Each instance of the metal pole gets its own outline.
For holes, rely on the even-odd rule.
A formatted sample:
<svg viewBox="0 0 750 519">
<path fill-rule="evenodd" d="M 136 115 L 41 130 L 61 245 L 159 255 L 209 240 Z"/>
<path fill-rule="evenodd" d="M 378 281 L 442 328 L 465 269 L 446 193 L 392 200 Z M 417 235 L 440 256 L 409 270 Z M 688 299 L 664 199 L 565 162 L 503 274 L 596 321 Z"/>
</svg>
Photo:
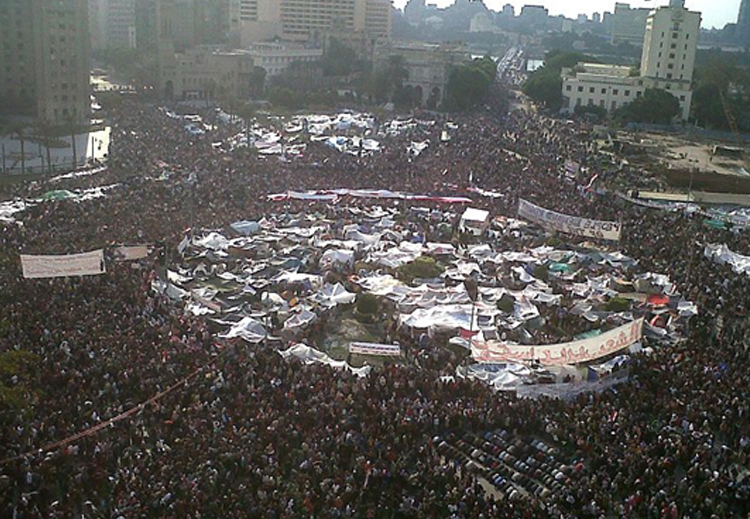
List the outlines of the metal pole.
<svg viewBox="0 0 750 519">
<path fill-rule="evenodd" d="M 5 149 L 5 145 L 3 142 L 2 147 L 2 168 L 3 174 L 6 174 L 6 158 Z"/>
</svg>

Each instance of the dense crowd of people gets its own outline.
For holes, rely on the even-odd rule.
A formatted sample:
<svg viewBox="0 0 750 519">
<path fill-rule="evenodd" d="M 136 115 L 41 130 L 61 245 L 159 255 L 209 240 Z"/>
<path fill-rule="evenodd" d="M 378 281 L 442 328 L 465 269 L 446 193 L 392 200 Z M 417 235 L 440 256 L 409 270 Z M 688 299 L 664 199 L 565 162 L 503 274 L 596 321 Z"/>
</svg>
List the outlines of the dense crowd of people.
<svg viewBox="0 0 750 519">
<path fill-rule="evenodd" d="M 58 183 L 70 189 L 117 184 L 105 197 L 85 202 L 51 202 L 34 205 L 0 229 L 0 353 L 23 351 L 34 354 L 34 369 L 28 380 L 1 380 L 6 385 L 28 387 L 28 406 L 2 414 L 0 452 L 0 516 L 14 519 L 71 517 L 154 518 L 262 517 L 267 518 L 589 518 L 630 517 L 662 519 L 748 517 L 750 492 L 747 468 L 750 443 L 748 352 L 746 341 L 749 279 L 703 258 L 702 244 L 723 242 L 742 255 L 750 253 L 747 232 L 707 228 L 699 217 L 627 205 L 610 188 L 615 185 L 640 186 L 640 174 L 599 154 L 586 126 L 522 110 L 509 113 L 493 105 L 452 119 L 458 126 L 450 141 L 441 143 L 441 123 L 417 131 L 432 144 L 418 158 L 407 152 L 410 134 L 388 138 L 381 152 L 362 157 L 311 144 L 301 158 L 260 157 L 247 147 L 229 151 L 214 145 L 243 130 L 238 124 L 219 124 L 206 135 L 187 135 L 183 124 L 157 107 L 130 101 L 108 114 L 113 126 L 107 171 Z M 71 279 L 23 280 L 18 253 L 70 253 L 121 244 L 149 243 L 171 255 L 189 228 L 220 229 L 239 219 L 259 219 L 272 212 L 304 212 L 309 202 L 267 200 L 268 193 L 335 188 L 370 188 L 439 195 L 467 194 L 494 215 L 515 216 L 519 197 L 567 214 L 624 222 L 622 251 L 653 271 L 669 273 L 685 296 L 699 305 L 686 341 L 637 356 L 628 382 L 602 394 L 582 396 L 574 401 L 518 399 L 513 393 L 494 393 L 477 381 L 440 378 L 454 373 L 460 358 L 446 348 L 425 348 L 417 361 L 389 366 L 360 379 L 344 371 L 283 360 L 272 348 L 216 338 L 203 319 L 184 314 L 149 288 L 164 257 L 140 263 L 110 263 L 106 275 Z M 566 475 L 566 491 L 552 499 L 508 498 L 493 491 L 464 466 L 439 452 L 437 445 L 451 433 L 482 432 L 501 428 L 518 437 L 543 439 L 557 446 L 575 469 Z M 137 412 L 99 431 L 57 448 L 38 450 L 150 401 Z M 51 187 L 44 183 L 2 188 L 3 199 L 38 196 Z M 473 184 L 498 195 L 488 198 L 464 191 Z M 582 167 L 576 175 L 565 172 L 571 160 Z M 582 188 L 598 173 L 594 191 Z"/>
</svg>

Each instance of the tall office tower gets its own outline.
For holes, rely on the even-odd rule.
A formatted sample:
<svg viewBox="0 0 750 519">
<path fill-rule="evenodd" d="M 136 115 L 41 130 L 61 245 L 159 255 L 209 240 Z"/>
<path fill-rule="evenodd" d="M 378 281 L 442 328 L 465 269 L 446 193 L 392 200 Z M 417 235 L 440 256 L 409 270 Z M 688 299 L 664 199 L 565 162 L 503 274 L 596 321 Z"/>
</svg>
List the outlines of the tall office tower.
<svg viewBox="0 0 750 519">
<path fill-rule="evenodd" d="M 746 47 L 750 45 L 750 0 L 742 0 L 739 11 L 736 32 L 736 39 L 738 44 Z"/>
<path fill-rule="evenodd" d="M 137 39 L 136 25 L 135 0 L 106 0 L 106 40 L 108 48 L 136 48 L 136 37 Z"/>
<path fill-rule="evenodd" d="M 322 39 L 327 35 L 333 34 L 370 39 L 389 39 L 391 34 L 392 6 L 390 0 L 239 0 L 239 15 L 244 41 L 257 41 L 277 37 L 288 40 L 305 41 L 314 41 Z"/>
<path fill-rule="evenodd" d="M 641 75 L 648 78 L 664 79 L 682 82 L 689 86 L 692 80 L 698 40 L 700 33 L 701 13 L 689 11 L 684 7 L 684 0 L 670 0 L 669 7 L 661 7 L 652 11 L 647 19 L 641 65 Z"/>
<path fill-rule="evenodd" d="M 87 0 L 14 0 L 0 2 L 0 50 L 0 109 L 0 113 L 26 115 L 49 124 L 82 123 L 87 121 L 90 110 L 90 43 L 88 25 L 89 17 Z"/>
<path fill-rule="evenodd" d="M 612 14 L 611 36 L 610 40 L 612 44 L 627 43 L 640 47 L 643 43 L 646 26 L 646 22 L 650 12 L 650 8 L 631 8 L 630 4 L 622 3 L 617 2 L 615 6 L 614 14 Z"/>
</svg>

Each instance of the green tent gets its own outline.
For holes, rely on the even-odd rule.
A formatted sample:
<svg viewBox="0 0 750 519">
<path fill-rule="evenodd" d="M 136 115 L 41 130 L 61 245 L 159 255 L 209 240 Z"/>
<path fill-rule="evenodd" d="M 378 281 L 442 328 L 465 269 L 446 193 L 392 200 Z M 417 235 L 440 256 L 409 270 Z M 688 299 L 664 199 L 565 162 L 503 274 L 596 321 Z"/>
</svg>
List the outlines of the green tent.
<svg viewBox="0 0 750 519">
<path fill-rule="evenodd" d="M 76 198 L 77 196 L 76 194 L 68 190 L 53 190 L 45 193 L 42 197 L 43 201 L 58 201 Z"/>
<path fill-rule="evenodd" d="M 704 221 L 705 225 L 714 229 L 717 229 L 722 230 L 727 228 L 727 225 L 725 221 L 713 219 L 709 219 Z"/>
</svg>

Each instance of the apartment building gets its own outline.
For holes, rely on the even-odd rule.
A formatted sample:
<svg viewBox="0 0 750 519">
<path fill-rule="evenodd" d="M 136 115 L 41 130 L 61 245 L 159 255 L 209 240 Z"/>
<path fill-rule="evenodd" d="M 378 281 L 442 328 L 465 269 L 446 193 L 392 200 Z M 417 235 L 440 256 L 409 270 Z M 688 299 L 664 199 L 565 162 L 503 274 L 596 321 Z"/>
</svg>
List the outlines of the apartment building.
<svg viewBox="0 0 750 519">
<path fill-rule="evenodd" d="M 80 123 L 87 122 L 90 110 L 90 43 L 88 27 L 88 9 L 87 0 L 6 0 L 0 3 L 0 65 L 0 113 L 29 116 L 51 124 L 63 124 L 73 121 Z"/>
</svg>

